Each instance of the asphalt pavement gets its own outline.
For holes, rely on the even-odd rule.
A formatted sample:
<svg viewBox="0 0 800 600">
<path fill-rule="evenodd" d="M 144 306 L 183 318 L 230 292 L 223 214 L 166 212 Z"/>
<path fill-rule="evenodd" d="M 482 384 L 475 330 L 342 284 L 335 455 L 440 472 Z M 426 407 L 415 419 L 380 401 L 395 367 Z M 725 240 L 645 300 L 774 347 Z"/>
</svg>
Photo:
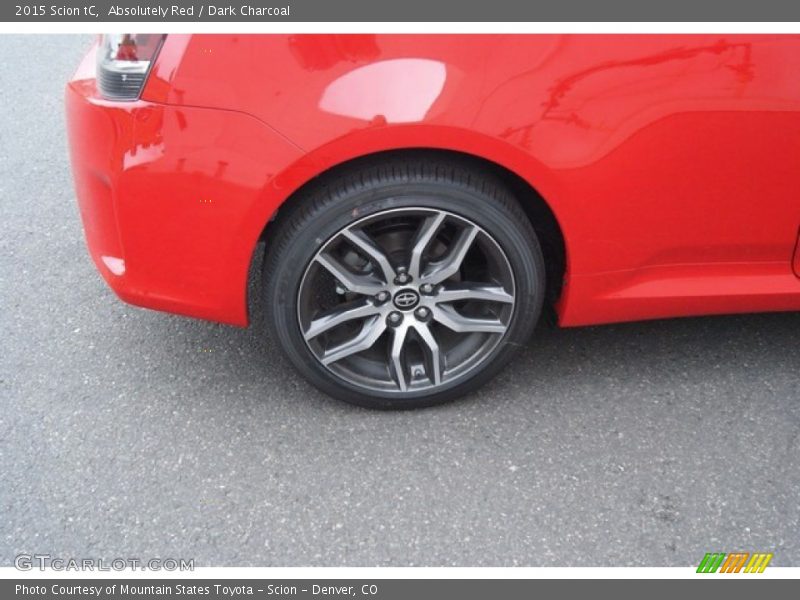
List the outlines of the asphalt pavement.
<svg viewBox="0 0 800 600">
<path fill-rule="evenodd" d="M 257 329 L 240 329 L 125 306 L 102 282 L 86 252 L 68 166 L 62 104 L 64 84 L 88 43 L 88 37 L 0 36 L 0 386 L 0 565 L 10 565 L 18 553 L 44 553 L 64 557 L 194 557 L 197 566 L 448 566 L 672 566 L 697 564 L 707 551 L 774 551 L 773 565 L 800 565 L 800 313 L 699 318 L 563 330 L 542 328 L 507 370 L 482 390 L 458 403 L 417 412 L 383 413 L 354 408 L 328 398 L 304 382 Z"/>
</svg>

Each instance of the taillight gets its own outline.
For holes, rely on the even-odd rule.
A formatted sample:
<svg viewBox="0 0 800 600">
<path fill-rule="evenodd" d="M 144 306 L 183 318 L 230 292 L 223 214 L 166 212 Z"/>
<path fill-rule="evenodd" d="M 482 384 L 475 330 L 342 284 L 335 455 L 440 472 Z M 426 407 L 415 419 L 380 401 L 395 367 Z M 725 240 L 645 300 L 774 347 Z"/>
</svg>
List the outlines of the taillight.
<svg viewBox="0 0 800 600">
<path fill-rule="evenodd" d="M 145 83 L 151 64 L 159 50 L 165 35 L 159 34 L 106 34 L 101 36 L 97 57 L 97 89 L 103 97 L 114 100 L 135 100 L 139 98 Z"/>
</svg>

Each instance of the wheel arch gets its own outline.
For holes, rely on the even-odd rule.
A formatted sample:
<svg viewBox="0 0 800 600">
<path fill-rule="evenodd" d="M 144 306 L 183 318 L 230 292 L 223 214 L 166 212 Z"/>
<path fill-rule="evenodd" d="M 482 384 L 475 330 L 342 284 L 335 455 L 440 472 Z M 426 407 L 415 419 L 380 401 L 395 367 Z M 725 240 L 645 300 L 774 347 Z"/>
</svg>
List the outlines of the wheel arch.
<svg viewBox="0 0 800 600">
<path fill-rule="evenodd" d="M 546 305 L 553 307 L 559 300 L 569 269 L 569 241 L 558 206 L 559 190 L 558 182 L 550 170 L 521 150 L 503 141 L 479 134 L 453 128 L 420 125 L 388 128 L 377 128 L 352 134 L 306 154 L 275 178 L 265 193 L 267 197 L 261 206 L 270 208 L 256 221 L 260 226 L 254 240 L 248 287 L 248 314 L 259 312 L 254 292 L 261 274 L 260 265 L 283 219 L 301 202 L 305 192 L 312 186 L 324 184 L 325 180 L 357 165 L 383 157 L 421 154 L 446 156 L 470 163 L 502 180 L 513 193 L 535 230 L 542 246 L 547 272 L 547 288 Z"/>
</svg>

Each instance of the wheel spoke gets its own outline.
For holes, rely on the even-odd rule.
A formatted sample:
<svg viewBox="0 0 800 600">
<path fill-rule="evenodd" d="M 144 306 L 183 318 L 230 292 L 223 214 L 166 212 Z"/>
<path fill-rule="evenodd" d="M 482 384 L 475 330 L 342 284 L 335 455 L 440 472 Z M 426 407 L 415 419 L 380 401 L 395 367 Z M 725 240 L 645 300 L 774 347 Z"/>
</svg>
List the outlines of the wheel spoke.
<svg viewBox="0 0 800 600">
<path fill-rule="evenodd" d="M 463 316 L 450 306 L 437 306 L 433 312 L 433 318 L 441 324 L 458 333 L 482 332 L 493 333 L 504 333 L 507 327 L 500 321 L 496 319 L 486 319 Z"/>
<path fill-rule="evenodd" d="M 479 231 L 476 226 L 471 224 L 465 226 L 458 234 L 450 250 L 440 263 L 436 264 L 430 272 L 426 272 L 421 276 L 421 280 L 431 283 L 439 283 L 456 274 L 460 269 L 463 261 L 473 242 Z"/>
<path fill-rule="evenodd" d="M 426 370 L 430 380 L 435 385 L 439 385 L 441 381 L 440 351 L 439 346 L 433 334 L 427 324 L 423 323 L 415 324 L 416 330 L 427 349 L 426 356 L 427 354 Z"/>
<path fill-rule="evenodd" d="M 378 339 L 386 328 L 384 320 L 378 315 L 365 320 L 359 333 L 350 340 L 327 350 L 325 352 L 321 360 L 323 364 L 327 365 L 362 351 L 369 349 Z"/>
<path fill-rule="evenodd" d="M 392 341 L 389 354 L 390 364 L 390 369 L 395 380 L 401 391 L 407 391 L 407 386 L 404 366 L 402 360 L 402 353 L 405 340 L 407 336 L 408 328 L 405 324 L 393 329 Z"/>
<path fill-rule="evenodd" d="M 412 248 L 409 269 L 409 274 L 415 279 L 419 279 L 421 272 L 421 265 L 422 255 L 441 226 L 445 219 L 445 214 L 441 212 L 425 218 L 419 228 Z"/>
<path fill-rule="evenodd" d="M 436 302 L 446 303 L 464 300 L 470 300 L 485 301 L 503 303 L 513 303 L 513 296 L 509 294 L 500 286 L 493 286 L 477 283 L 461 283 L 457 285 L 439 290 L 436 296 Z"/>
<path fill-rule="evenodd" d="M 374 295 L 384 287 L 383 283 L 376 279 L 371 277 L 354 273 L 336 258 L 328 253 L 319 253 L 315 260 L 338 280 L 350 291 L 364 295 Z"/>
<path fill-rule="evenodd" d="M 360 301 L 344 304 L 329 312 L 313 320 L 304 334 L 304 339 L 309 340 L 327 331 L 344 323 L 357 319 L 369 317 L 378 314 L 379 310 L 373 303 L 367 300 L 360 300 Z"/>
<path fill-rule="evenodd" d="M 347 239 L 380 267 L 385 283 L 389 284 L 395 279 L 395 272 L 386 254 L 363 231 L 357 231 L 350 229 L 346 229 L 341 234 Z"/>
</svg>

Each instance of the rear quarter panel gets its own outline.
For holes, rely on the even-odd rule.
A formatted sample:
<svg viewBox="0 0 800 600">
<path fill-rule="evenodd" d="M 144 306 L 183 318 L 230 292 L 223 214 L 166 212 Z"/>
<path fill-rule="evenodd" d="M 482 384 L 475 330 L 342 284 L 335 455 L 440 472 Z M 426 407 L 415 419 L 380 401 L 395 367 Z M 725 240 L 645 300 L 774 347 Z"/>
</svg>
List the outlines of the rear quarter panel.
<svg viewBox="0 0 800 600">
<path fill-rule="evenodd" d="M 797 199 L 800 124 L 800 37 L 784 35 L 271 35 L 169 36 L 145 94 L 145 99 L 175 105 L 214 107 L 251 114 L 299 147 L 303 154 L 284 175 L 296 185 L 344 160 L 377 151 L 413 147 L 437 147 L 476 154 L 515 171 L 539 191 L 554 211 L 566 239 L 568 264 L 565 291 L 559 306 L 562 324 L 569 325 L 688 314 L 800 308 L 800 290 L 792 271 L 792 255 L 800 222 L 800 203 Z M 274 205 L 259 217 L 266 222 Z"/>
</svg>

